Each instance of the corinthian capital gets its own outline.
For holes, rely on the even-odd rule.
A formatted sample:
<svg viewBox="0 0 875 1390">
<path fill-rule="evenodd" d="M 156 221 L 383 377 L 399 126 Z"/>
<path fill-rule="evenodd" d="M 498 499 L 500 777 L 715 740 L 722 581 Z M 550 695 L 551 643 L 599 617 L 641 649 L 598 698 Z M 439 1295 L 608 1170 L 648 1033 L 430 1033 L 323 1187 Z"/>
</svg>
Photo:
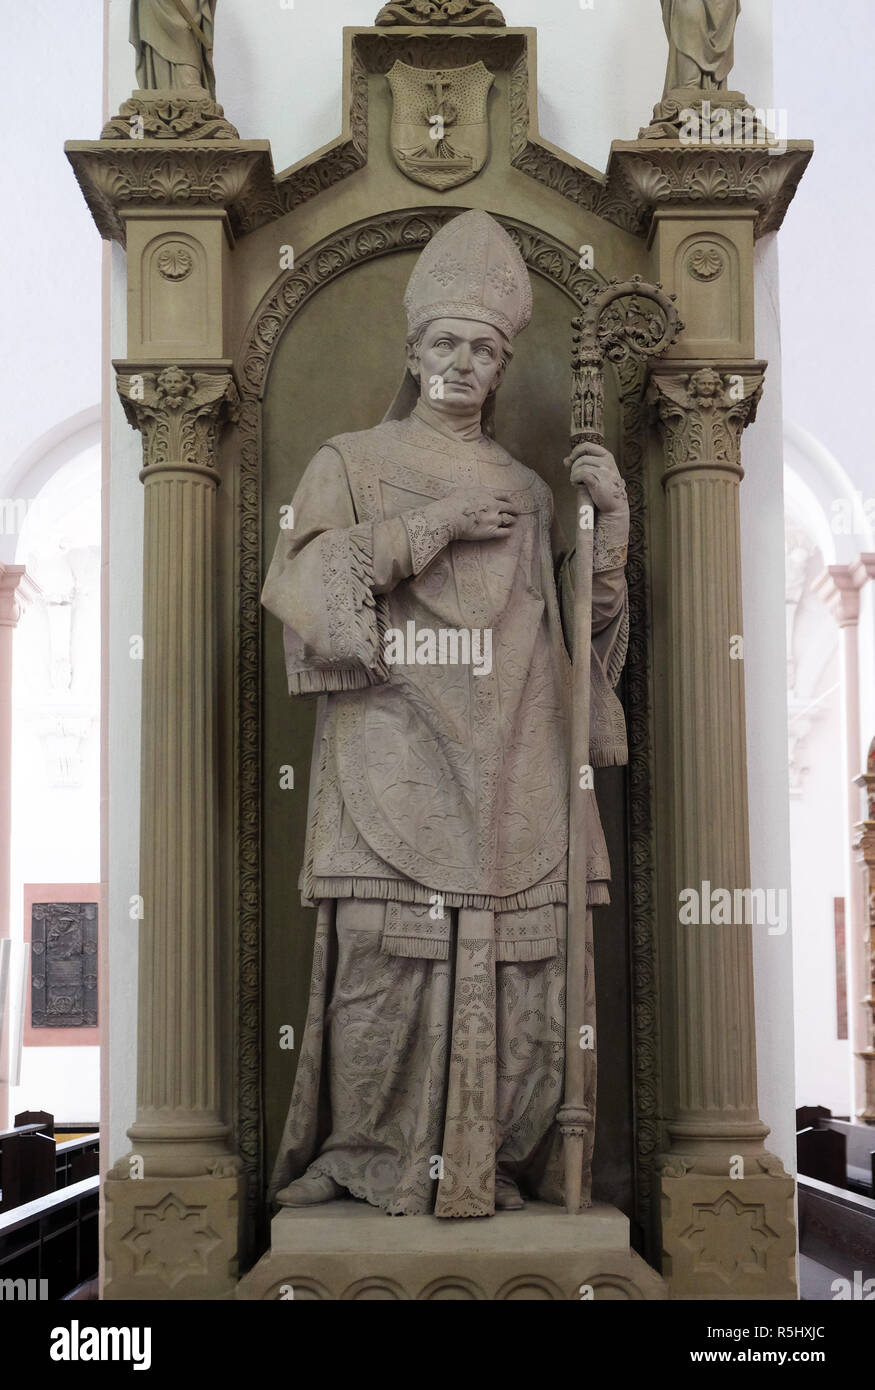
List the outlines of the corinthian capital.
<svg viewBox="0 0 875 1390">
<path fill-rule="evenodd" d="M 160 369 L 133 371 L 118 369 L 118 389 L 129 423 L 143 435 L 144 478 L 160 470 L 190 470 L 215 475 L 219 435 L 224 422 L 236 414 L 238 398 L 233 379 L 227 371 L 191 371 L 173 365 Z"/>
<path fill-rule="evenodd" d="M 730 363 L 707 365 L 678 362 L 669 366 L 662 364 L 651 376 L 647 400 L 656 407 L 666 453 L 666 481 L 690 469 L 701 468 L 726 470 L 743 477 L 740 461 L 741 436 L 745 427 L 755 419 L 757 407 L 762 395 L 765 363 L 749 362 L 735 366 Z"/>
<path fill-rule="evenodd" d="M 38 585 L 27 575 L 25 566 L 0 563 L 0 626 L 16 627 L 27 605 L 42 592 Z"/>
</svg>

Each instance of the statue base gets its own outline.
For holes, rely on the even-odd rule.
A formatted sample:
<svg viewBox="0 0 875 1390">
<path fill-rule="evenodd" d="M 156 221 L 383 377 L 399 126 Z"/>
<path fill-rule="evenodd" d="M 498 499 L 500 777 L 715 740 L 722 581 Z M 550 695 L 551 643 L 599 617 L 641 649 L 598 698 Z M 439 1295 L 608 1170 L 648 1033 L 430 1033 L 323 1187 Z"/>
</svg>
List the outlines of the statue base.
<svg viewBox="0 0 875 1390">
<path fill-rule="evenodd" d="M 639 131 L 639 140 L 674 141 L 697 144 L 710 142 L 725 145 L 754 145 L 774 147 L 780 143 L 766 126 L 764 112 L 753 107 L 744 92 L 726 89 L 688 88 L 671 88 L 654 108 L 651 123 Z"/>
<path fill-rule="evenodd" d="M 105 125 L 100 140 L 239 140 L 239 132 L 224 116 L 224 111 L 206 88 L 192 86 L 183 88 L 136 90 L 121 106 L 118 114 Z"/>
<path fill-rule="evenodd" d="M 549 1301 L 612 1300 L 664 1300 L 669 1296 L 664 1281 L 629 1246 L 629 1220 L 615 1208 L 600 1204 L 574 1217 L 546 1203 L 530 1203 L 523 1211 L 498 1213 L 494 1218 L 443 1221 L 430 1216 L 391 1217 L 359 1201 L 345 1200 L 313 1208 L 283 1209 L 271 1222 L 271 1249 L 237 1286 L 236 1298 L 247 1300 L 545 1300 Z"/>
</svg>

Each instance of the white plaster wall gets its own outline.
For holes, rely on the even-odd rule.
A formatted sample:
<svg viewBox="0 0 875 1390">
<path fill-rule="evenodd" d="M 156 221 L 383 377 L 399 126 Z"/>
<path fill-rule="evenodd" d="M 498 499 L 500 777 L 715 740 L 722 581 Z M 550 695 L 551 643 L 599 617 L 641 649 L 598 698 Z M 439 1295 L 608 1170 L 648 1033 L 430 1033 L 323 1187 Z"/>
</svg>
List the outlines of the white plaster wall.
<svg viewBox="0 0 875 1390">
<path fill-rule="evenodd" d="M 875 284 L 866 266 L 868 231 L 875 213 L 875 168 L 871 148 L 870 79 L 866 64 L 875 44 L 875 7 L 870 0 L 845 0 L 826 8 L 817 0 L 774 0 L 776 104 L 787 109 L 791 130 L 815 141 L 815 153 L 781 233 L 781 313 L 784 348 L 785 415 L 792 424 L 788 459 L 813 490 L 828 522 L 833 502 L 856 489 L 866 500 L 875 497 L 875 464 L 870 420 L 872 361 L 871 326 L 875 312 Z M 833 968 L 826 984 L 818 972 L 826 950 L 820 932 L 831 938 L 831 897 L 850 895 L 846 863 L 836 876 L 832 855 L 836 842 L 845 853 L 843 746 L 824 745 L 822 733 L 810 750 L 823 797 L 807 815 L 793 815 L 794 878 L 806 877 L 811 892 L 802 900 L 799 924 L 801 942 L 813 943 L 796 958 L 798 1091 L 800 1099 L 848 1113 L 847 1048 L 823 1034 L 817 1020 L 831 1004 Z M 860 742 L 864 752 L 875 732 L 875 585 L 863 590 L 860 623 Z M 831 563 L 848 564 L 862 551 L 875 550 L 871 529 L 835 537 Z M 818 1086 L 837 1101 L 814 1099 Z M 829 918 L 822 918 L 829 898 Z"/>
<path fill-rule="evenodd" d="M 2 37 L 2 80 L 0 84 L 0 128 L 4 133 L 0 175 L 0 196 L 4 210 L 3 334 L 0 343 L 0 416 L 3 426 L 0 448 L 0 488 L 22 452 L 61 421 L 94 404 L 99 398 L 101 245 L 62 147 L 74 131 L 89 139 L 99 135 L 102 110 L 102 0 L 27 0 L 0 0 L 0 33 Z"/>
<path fill-rule="evenodd" d="M 48 611 L 40 598 L 27 609 L 14 637 L 11 874 L 11 937 L 19 945 L 24 933 L 23 902 L 24 884 L 97 883 L 100 875 L 99 801 L 100 707 L 99 553 L 100 539 L 100 449 L 94 442 L 59 468 L 39 492 L 22 528 L 15 558 L 50 598 L 70 600 L 71 624 L 69 645 L 51 645 Z M 23 1046 L 19 1086 L 10 1088 L 10 1114 L 33 1109 L 47 1110 L 59 1121 L 97 1121 L 99 1117 L 99 1047 Z M 66 717 L 82 718 L 82 744 L 67 744 L 66 753 L 79 756 L 80 765 L 65 785 L 59 785 L 49 730 Z M 69 682 L 51 671 L 51 656 L 70 658 Z M 67 568 L 66 556 L 73 558 L 74 569 Z"/>
<path fill-rule="evenodd" d="M 742 453 L 745 476 L 741 489 L 741 525 L 752 886 L 790 894 L 790 857 L 788 803 L 782 401 L 777 238 L 773 234 L 758 243 L 756 257 L 756 354 L 769 362 L 765 390 L 756 421 L 744 435 Z M 772 1131 L 767 1147 L 779 1155 L 788 1171 L 795 1171 L 793 956 L 792 927 L 788 921 L 786 933 L 771 935 L 769 927 L 754 927 L 754 963 L 760 1116 Z M 756 99 L 762 104 L 770 104 L 766 93 Z"/>
<path fill-rule="evenodd" d="M 755 883 L 775 888 L 789 885 L 784 656 L 784 598 L 781 469 L 781 426 L 776 249 L 769 243 L 758 256 L 759 352 L 773 361 L 765 407 L 744 448 L 750 476 L 744 487 L 745 618 L 748 635 L 747 687 Z M 219 99 L 244 138 L 270 138 L 276 169 L 283 169 L 336 136 L 340 127 L 342 25 L 372 25 L 380 0 L 295 0 L 292 9 L 274 0 L 222 0 L 218 13 L 215 59 Z M 595 0 L 590 10 L 575 0 L 507 0 L 503 7 L 509 25 L 538 26 L 542 129 L 548 139 L 603 169 L 611 138 L 634 138 L 662 93 L 667 50 L 656 0 Z M 117 540 L 110 567 L 114 609 L 111 682 L 118 720 L 115 736 L 111 725 L 111 894 L 119 911 L 137 862 L 137 815 L 131 789 L 136 786 L 136 699 L 123 637 L 135 629 L 141 601 L 139 541 L 142 511 L 134 442 L 123 426 L 113 424 L 113 535 Z M 772 1148 L 792 1167 L 793 1046 L 791 945 L 789 936 L 757 941 L 757 1019 L 763 1116 L 773 1129 Z M 759 105 L 772 104 L 771 0 L 745 0 L 733 82 Z M 134 1118 L 135 1090 L 130 1060 L 135 1044 L 135 1012 L 120 1009 L 112 1021 L 111 1133 L 115 1136 Z M 116 110 L 134 83 L 133 58 L 127 42 L 128 0 L 109 0 L 109 102 Z M 122 260 L 116 253 L 113 271 L 113 353 L 123 355 L 120 325 L 125 299 Z M 125 993 L 131 988 L 131 961 L 114 911 L 113 992 L 121 971 Z"/>
<path fill-rule="evenodd" d="M 835 770 L 841 763 L 841 716 L 838 691 L 834 687 L 839 677 L 838 641 L 824 674 L 823 691 L 833 690 L 820 704 L 820 717 L 805 742 L 805 760 L 811 770 L 803 777 L 802 796 L 790 802 L 794 902 L 794 965 L 796 1029 L 796 1105 L 825 1106 L 838 1116 L 850 1114 L 850 1077 L 847 1042 L 837 1038 L 834 899 L 845 895 L 844 800 Z"/>
<path fill-rule="evenodd" d="M 59 466 L 82 448 L 100 396 L 100 243 L 62 147 L 74 131 L 97 136 L 102 120 L 103 0 L 28 0 L 28 4 L 0 0 L 0 32 L 3 41 L 0 92 L 0 125 L 5 135 L 0 163 L 0 196 L 6 209 L 3 238 L 3 333 L 0 339 L 0 498 L 31 498 Z M 13 941 L 22 938 L 22 881 L 95 881 L 100 877 L 96 736 L 90 749 L 85 785 L 65 791 L 52 790 L 45 784 L 43 749 L 27 727 L 28 699 L 18 680 L 28 665 L 27 616 L 14 636 L 15 695 L 13 702 L 13 832 L 10 919 Z M 60 1119 L 98 1118 L 98 1048 L 25 1048 L 20 1087 L 11 1091 L 11 1111 L 46 1107 Z M 0 538 L 3 560 L 14 560 L 21 536 L 5 534 Z M 96 525 L 99 488 L 90 493 L 85 481 L 78 501 L 91 506 L 91 521 Z"/>
<path fill-rule="evenodd" d="M 125 1130 L 134 1122 L 136 1105 L 136 1064 L 138 923 L 129 916 L 130 897 L 139 894 L 139 803 L 141 662 L 131 658 L 131 638 L 142 633 L 142 583 L 143 489 L 138 477 L 142 462 L 141 438 L 128 424 L 115 389 L 114 373 L 108 373 L 110 447 L 108 491 L 110 510 L 105 532 L 108 539 L 105 561 L 109 574 L 106 649 L 109 655 L 106 751 L 108 767 L 107 861 L 108 867 L 109 1037 L 108 1114 L 102 1116 L 107 1126 L 108 1167 L 130 1149 Z M 123 360 L 127 350 L 125 254 L 115 243 L 112 248 L 110 306 L 110 357 Z"/>
<path fill-rule="evenodd" d="M 875 497 L 875 466 L 870 418 L 872 362 L 871 327 L 875 314 L 875 281 L 868 271 L 868 231 L 875 217 L 875 161 L 872 153 L 870 56 L 875 49 L 875 4 L 870 0 L 844 0 L 826 7 L 821 0 L 774 0 L 776 103 L 788 111 L 791 130 L 815 141 L 816 151 L 780 235 L 783 289 L 782 318 L 785 339 L 786 415 L 813 434 L 837 458 L 858 487 Z"/>
</svg>

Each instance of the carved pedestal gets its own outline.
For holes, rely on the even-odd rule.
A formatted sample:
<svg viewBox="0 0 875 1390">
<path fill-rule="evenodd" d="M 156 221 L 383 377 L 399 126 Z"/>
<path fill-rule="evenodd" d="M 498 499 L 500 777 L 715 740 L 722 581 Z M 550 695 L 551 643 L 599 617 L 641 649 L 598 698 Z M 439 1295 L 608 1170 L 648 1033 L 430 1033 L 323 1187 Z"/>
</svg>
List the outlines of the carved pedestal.
<svg viewBox="0 0 875 1390">
<path fill-rule="evenodd" d="M 357 1202 L 336 1202 L 324 1208 L 281 1211 L 272 1224 L 270 1253 L 240 1283 L 236 1297 L 249 1300 L 510 1300 L 545 1301 L 661 1300 L 667 1297 L 664 1283 L 642 1259 L 629 1249 L 629 1222 L 615 1208 L 599 1205 L 574 1218 L 547 1204 L 531 1203 L 524 1212 L 503 1214 L 489 1220 L 441 1221 L 430 1216 L 391 1218 Z"/>
</svg>

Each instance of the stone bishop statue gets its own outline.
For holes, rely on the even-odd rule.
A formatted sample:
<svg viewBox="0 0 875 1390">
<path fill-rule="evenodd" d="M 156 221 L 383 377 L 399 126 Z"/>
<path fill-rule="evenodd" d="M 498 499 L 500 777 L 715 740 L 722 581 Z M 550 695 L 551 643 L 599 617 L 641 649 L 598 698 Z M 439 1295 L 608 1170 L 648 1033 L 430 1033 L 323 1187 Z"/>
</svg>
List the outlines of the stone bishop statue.
<svg viewBox="0 0 875 1390">
<path fill-rule="evenodd" d="M 734 64 L 734 35 L 740 11 L 740 0 L 661 0 L 665 30 L 669 40 L 669 57 L 664 94 L 679 88 L 698 88 L 704 90 L 726 89 L 728 76 Z"/>
<path fill-rule="evenodd" d="M 390 1213 L 474 1218 L 524 1206 L 524 1194 L 562 1202 L 557 1115 L 563 1089 L 568 820 L 570 661 L 563 636 L 559 591 L 574 599 L 547 484 L 493 440 L 495 396 L 511 364 L 513 341 L 532 318 L 532 290 L 525 264 L 510 237 L 488 214 L 474 210 L 453 220 L 430 241 L 414 270 L 405 299 L 409 325 L 404 384 L 382 425 L 329 439 L 310 462 L 294 498 L 294 530 L 281 530 L 261 601 L 283 624 L 289 691 L 318 699 L 301 898 L 318 913 L 309 1010 L 294 1089 L 271 1189 L 281 1206 L 307 1206 L 350 1194 Z M 593 765 L 626 762 L 625 718 L 614 691 L 625 660 L 629 623 L 625 574 L 630 513 L 613 456 L 590 443 L 571 455 L 571 481 L 587 483 L 597 510 L 590 665 Z M 593 798 L 587 848 L 588 904 L 608 902 L 609 861 Z M 465 643 L 441 647 L 440 634 L 491 634 L 492 662 L 464 665 Z M 416 634 L 415 651 L 387 660 L 390 634 Z"/>
</svg>

